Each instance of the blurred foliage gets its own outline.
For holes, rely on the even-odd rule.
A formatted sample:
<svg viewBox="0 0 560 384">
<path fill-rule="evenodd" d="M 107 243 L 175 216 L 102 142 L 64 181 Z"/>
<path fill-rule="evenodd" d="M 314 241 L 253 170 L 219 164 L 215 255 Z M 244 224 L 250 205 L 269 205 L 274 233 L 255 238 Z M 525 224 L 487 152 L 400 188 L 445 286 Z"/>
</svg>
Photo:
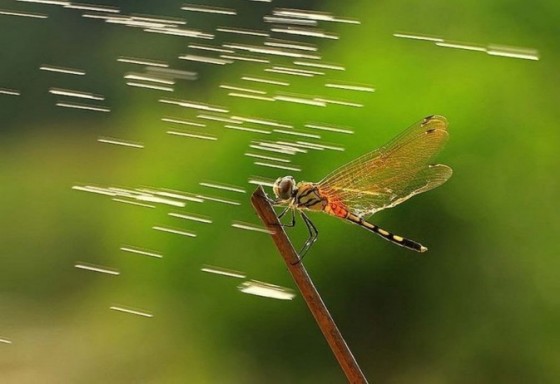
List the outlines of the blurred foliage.
<svg viewBox="0 0 560 384">
<path fill-rule="evenodd" d="M 209 180 L 244 186 L 250 175 L 281 176 L 282 172 L 258 168 L 244 155 L 252 134 L 224 130 L 220 124 L 209 124 L 208 130 L 220 137 L 216 143 L 166 136 L 162 115 L 192 119 L 193 112 L 158 103 L 159 92 L 127 88 L 121 76 L 130 68 L 115 61 L 118 56 L 157 58 L 200 73 L 199 81 L 181 84 L 173 97 L 222 105 L 239 114 L 288 121 L 300 126 L 308 120 L 355 127 L 355 136 L 324 135 L 348 149 L 342 153 L 317 152 L 294 159 L 305 170 L 294 177 L 314 182 L 341 164 L 380 145 L 425 115 L 442 114 L 449 119 L 451 140 L 438 159 L 454 168 L 454 176 L 442 187 L 375 216 L 373 222 L 426 244 L 431 250 L 420 256 L 325 215 L 313 215 L 321 237 L 304 261 L 359 363 L 373 383 L 555 383 L 560 379 L 560 290 L 558 246 L 554 239 L 560 231 L 556 202 L 559 195 L 558 58 L 558 1 L 499 1 L 456 3 L 436 1 L 335 2 L 283 1 L 273 6 L 316 9 L 362 20 L 362 25 L 330 25 L 342 40 L 320 42 L 324 60 L 347 66 L 346 72 L 328 75 L 337 80 L 375 84 L 375 94 L 346 94 L 367 106 L 359 110 L 338 106 L 320 108 L 228 98 L 218 84 L 235 83 L 241 74 L 261 72 L 263 67 L 239 63 L 225 69 L 187 63 L 176 58 L 187 50 L 185 38 L 156 35 L 85 19 L 70 9 L 5 1 L 1 8 L 47 12 L 47 20 L 0 16 L 0 87 L 22 90 L 21 97 L 0 95 L 1 252 L 0 265 L 0 335 L 14 344 L 0 344 L 0 382 L 5 383 L 264 383 L 342 383 L 345 379 L 300 296 L 289 303 L 240 294 L 236 288 L 240 281 L 202 273 L 199 267 L 209 264 L 245 271 L 250 278 L 290 287 L 292 283 L 268 236 L 230 228 L 231 220 L 258 222 L 246 195 L 209 191 L 197 183 Z M 147 209 L 115 203 L 107 197 L 72 191 L 73 184 L 131 187 L 151 186 L 222 196 L 243 201 L 238 208 L 216 203 L 190 204 L 183 210 L 213 217 L 214 225 L 181 222 L 167 215 L 168 208 Z M 214 24 L 262 29 L 262 16 L 271 12 L 272 4 L 241 1 L 211 3 L 241 10 L 239 17 L 187 15 L 174 0 L 155 2 L 119 1 L 122 11 L 189 18 L 189 26 L 204 29 Z M 452 40 L 539 48 L 540 62 L 494 57 L 481 53 L 441 48 L 426 42 L 393 38 L 395 31 L 424 33 Z M 110 115 L 55 108 L 55 98 L 46 91 L 51 87 L 89 90 L 106 96 Z M 96 143 L 98 136 L 130 138 L 147 144 L 141 151 Z M 38 71 L 42 63 L 87 69 L 88 75 L 80 78 Z M 116 267 L 121 276 L 104 276 L 73 268 L 76 261 Z M 314 83 L 293 81 L 290 91 L 327 96 L 322 77 Z M 150 320 L 108 310 L 113 303 L 148 309 L 156 315 Z M 150 229 L 157 224 L 196 230 L 197 239 L 182 238 Z M 162 251 L 162 260 L 120 252 L 124 243 Z M 303 242 L 306 234 L 301 224 L 289 232 L 296 244 Z"/>
</svg>

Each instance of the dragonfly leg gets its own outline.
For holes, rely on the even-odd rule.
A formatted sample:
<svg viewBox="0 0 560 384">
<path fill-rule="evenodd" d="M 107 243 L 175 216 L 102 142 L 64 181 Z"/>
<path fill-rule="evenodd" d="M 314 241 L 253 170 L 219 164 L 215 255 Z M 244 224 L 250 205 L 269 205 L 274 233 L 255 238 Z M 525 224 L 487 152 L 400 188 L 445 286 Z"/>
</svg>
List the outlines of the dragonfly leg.
<svg viewBox="0 0 560 384">
<path fill-rule="evenodd" d="M 278 215 L 278 219 L 281 219 L 290 209 L 291 211 L 291 219 L 289 224 L 280 224 L 284 227 L 294 227 L 295 225 L 295 216 L 294 209 L 293 209 L 289 206 L 288 206 Z"/>
<path fill-rule="evenodd" d="M 300 214 L 309 232 L 309 236 L 307 240 L 302 248 L 299 253 L 299 259 L 295 264 L 300 263 L 307 252 L 317 239 L 318 237 L 318 230 L 312 222 L 307 216 L 307 215 L 300 210 Z"/>
<path fill-rule="evenodd" d="M 271 198 L 266 195 L 266 199 L 271 205 L 276 206 L 274 205 L 279 205 L 282 201 L 281 199 L 277 198 Z"/>
<path fill-rule="evenodd" d="M 287 212 L 290 208 L 290 206 L 288 206 L 284 209 L 283 209 L 281 213 L 277 216 L 279 220 L 280 219 L 287 213 Z"/>
<path fill-rule="evenodd" d="M 291 209 L 291 220 L 289 224 L 285 224 L 282 226 L 287 227 L 294 227 L 296 222 L 294 209 Z"/>
</svg>

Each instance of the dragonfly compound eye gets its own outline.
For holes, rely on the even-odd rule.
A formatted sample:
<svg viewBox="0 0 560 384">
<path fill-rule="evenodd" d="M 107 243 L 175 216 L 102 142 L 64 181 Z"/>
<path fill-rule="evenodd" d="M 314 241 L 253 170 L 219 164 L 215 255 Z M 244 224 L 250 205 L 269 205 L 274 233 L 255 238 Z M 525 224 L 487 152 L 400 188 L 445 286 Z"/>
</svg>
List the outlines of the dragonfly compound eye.
<svg viewBox="0 0 560 384">
<path fill-rule="evenodd" d="M 283 200 L 291 199 L 295 184 L 293 177 L 287 176 L 282 178 L 278 178 L 274 184 L 273 189 L 274 192 L 277 197 Z"/>
</svg>

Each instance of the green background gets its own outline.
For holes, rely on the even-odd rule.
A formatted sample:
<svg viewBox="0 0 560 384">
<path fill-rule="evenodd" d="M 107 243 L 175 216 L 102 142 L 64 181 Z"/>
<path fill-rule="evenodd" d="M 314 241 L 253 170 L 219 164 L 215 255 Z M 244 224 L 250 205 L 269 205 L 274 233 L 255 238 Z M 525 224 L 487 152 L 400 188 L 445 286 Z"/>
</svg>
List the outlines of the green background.
<svg viewBox="0 0 560 384">
<path fill-rule="evenodd" d="M 0 16 L 0 87 L 21 90 L 21 97 L 0 95 L 0 336 L 14 343 L 0 345 L 0 382 L 7 383 L 337 383 L 346 380 L 299 294 L 293 301 L 281 301 L 241 294 L 236 287 L 242 281 L 199 272 L 204 263 L 246 272 L 249 278 L 295 288 L 268 235 L 232 229 L 232 219 L 259 223 L 249 203 L 248 177 L 255 175 L 277 178 L 285 172 L 256 166 L 243 154 L 257 135 L 227 130 L 217 123 L 204 128 L 220 140 L 211 142 L 167 136 L 163 115 L 192 119 L 196 112 L 156 102 L 162 96 L 222 105 L 243 116 L 260 116 L 301 126 L 309 120 L 353 127 L 355 136 L 324 134 L 324 140 L 346 146 L 346 152 L 315 152 L 293 158 L 304 169 L 294 177 L 315 182 L 336 167 L 380 145 L 426 115 L 441 114 L 449 119 L 450 141 L 437 160 L 453 167 L 455 175 L 442 187 L 374 216 L 372 222 L 426 244 L 431 251 L 420 255 L 392 245 L 367 232 L 321 214 L 311 216 L 321 235 L 304 262 L 369 381 L 380 383 L 556 383 L 560 378 L 560 263 L 558 241 L 560 226 L 556 201 L 559 194 L 558 19 L 560 3 L 551 0 L 532 3 L 517 1 L 457 2 L 433 1 L 276 2 L 272 4 L 243 1 L 210 3 L 238 9 L 237 17 L 194 14 L 179 10 L 182 2 L 115 2 L 125 14 L 138 13 L 187 18 L 189 26 L 211 32 L 217 25 L 264 29 L 262 19 L 274 6 L 314 9 L 361 20 L 362 25 L 324 24 L 320 26 L 341 36 L 339 41 L 319 41 L 324 61 L 342 64 L 348 69 L 311 80 L 268 75 L 293 82 L 288 92 L 334 96 L 365 104 L 363 109 L 335 106 L 325 108 L 230 98 L 217 85 L 224 83 L 243 85 L 241 74 L 264 75 L 264 65 L 236 63 L 227 67 L 177 61 L 189 43 L 215 43 L 158 35 L 80 17 L 81 11 L 3 0 L 0 8 L 48 13 L 48 20 Z M 71 190 L 77 184 L 129 187 L 151 186 L 225 197 L 242 202 L 238 207 L 209 202 L 188 204 L 184 211 L 211 216 L 213 225 L 184 222 L 166 215 L 172 209 L 162 206 L 152 210 L 113 202 L 110 198 Z M 126 87 L 122 75 L 134 68 L 115 61 L 119 55 L 167 60 L 176 68 L 199 71 L 199 81 L 181 83 L 173 95 Z M 438 47 L 430 42 L 393 38 L 394 31 L 425 33 L 459 41 L 538 48 L 541 61 L 520 60 Z M 111 114 L 55 108 L 56 98 L 46 92 L 51 87 L 85 90 L 106 96 Z M 323 87 L 326 79 L 375 85 L 376 93 L 334 92 Z M 99 135 L 141 141 L 147 148 L 138 150 L 97 143 Z M 121 276 L 102 275 L 73 268 L 76 261 L 116 267 Z M 89 73 L 83 77 L 53 74 L 37 69 L 43 64 L 82 68 Z M 165 256 L 159 260 L 125 253 L 118 248 L 127 244 L 158 250 Z M 205 180 L 244 186 L 248 194 L 214 191 L 198 185 Z M 155 314 L 151 320 L 108 310 L 113 303 L 145 309 Z M 167 225 L 197 232 L 195 240 L 153 231 L 152 225 Z M 262 42 L 262 38 L 243 38 L 218 33 L 218 43 L 229 41 Z M 288 233 L 296 244 L 305 240 L 305 231 L 301 223 Z"/>
</svg>

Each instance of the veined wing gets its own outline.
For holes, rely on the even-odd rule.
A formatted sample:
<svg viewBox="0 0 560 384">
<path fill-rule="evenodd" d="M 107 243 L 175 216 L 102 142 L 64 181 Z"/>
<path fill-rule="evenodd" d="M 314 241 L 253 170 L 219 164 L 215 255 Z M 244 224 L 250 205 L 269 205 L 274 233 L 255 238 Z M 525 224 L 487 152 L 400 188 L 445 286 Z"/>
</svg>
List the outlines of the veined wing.
<svg viewBox="0 0 560 384">
<path fill-rule="evenodd" d="M 372 214 L 380 210 L 392 207 L 415 195 L 432 189 L 444 183 L 452 174 L 451 168 L 441 164 L 432 165 L 428 164 L 441 149 L 448 139 L 447 121 L 444 117 L 435 115 L 426 118 L 410 127 L 383 147 L 366 154 L 337 169 L 317 184 L 321 193 L 331 200 L 342 204 L 351 211 L 361 216 Z"/>
</svg>

